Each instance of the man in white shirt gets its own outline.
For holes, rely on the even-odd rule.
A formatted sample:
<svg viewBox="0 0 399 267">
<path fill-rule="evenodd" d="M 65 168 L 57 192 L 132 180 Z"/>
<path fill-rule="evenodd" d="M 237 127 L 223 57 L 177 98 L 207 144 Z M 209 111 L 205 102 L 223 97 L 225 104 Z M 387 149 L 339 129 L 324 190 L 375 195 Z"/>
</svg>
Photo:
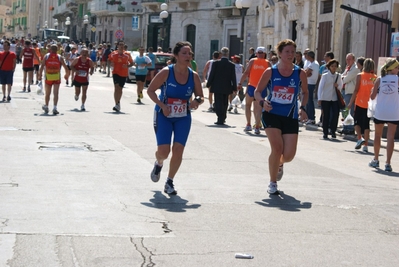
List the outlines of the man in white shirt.
<svg viewBox="0 0 399 267">
<path fill-rule="evenodd" d="M 306 107 L 306 112 L 308 116 L 308 119 L 307 124 L 315 124 L 315 115 L 314 96 L 316 85 L 318 80 L 319 70 L 319 64 L 315 59 L 315 53 L 312 51 L 308 51 L 306 55 L 305 56 L 307 61 L 305 66 L 304 64 L 304 69 L 307 75 L 308 87 L 309 94 L 308 95 L 308 101 Z"/>
<path fill-rule="evenodd" d="M 360 71 L 357 67 L 355 63 L 355 57 L 353 53 L 349 53 L 346 57 L 346 66 L 345 70 L 342 74 L 343 81 L 344 85 L 343 90 L 344 94 L 344 98 L 346 105 L 348 105 L 353 94 L 356 84 L 356 79 L 357 75 Z M 350 113 L 353 118 L 354 114 L 354 106 L 356 105 L 352 105 L 351 108 Z"/>
</svg>

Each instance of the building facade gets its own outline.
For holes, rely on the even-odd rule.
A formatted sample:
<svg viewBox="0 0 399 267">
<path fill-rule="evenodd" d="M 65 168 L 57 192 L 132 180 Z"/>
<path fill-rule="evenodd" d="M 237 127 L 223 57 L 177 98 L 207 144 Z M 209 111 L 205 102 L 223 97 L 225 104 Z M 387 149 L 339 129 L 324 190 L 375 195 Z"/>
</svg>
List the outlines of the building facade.
<svg viewBox="0 0 399 267">
<path fill-rule="evenodd" d="M 136 49 L 140 46 L 156 48 L 160 46 L 165 51 L 179 41 L 186 40 L 191 42 L 200 71 L 215 50 L 219 50 L 224 46 L 230 47 L 231 55 L 242 54 L 244 60 L 248 58 L 249 47 L 265 46 L 268 50 L 272 50 L 280 40 L 288 38 L 295 41 L 299 51 L 309 48 L 315 51 L 317 60 L 322 61 L 325 52 L 332 51 L 343 66 L 346 54 L 351 52 L 358 56 L 372 57 L 376 62 L 379 56 L 387 56 L 390 43 L 390 30 L 396 32 L 399 28 L 399 0 L 361 0 L 357 1 L 343 0 L 253 0 L 245 16 L 241 16 L 240 10 L 235 7 L 235 0 L 59 0 L 0 0 L 0 32 L 7 37 L 37 37 L 46 28 L 56 28 L 62 30 L 73 40 L 88 40 L 96 43 L 112 42 L 122 38 L 128 45 L 130 50 Z M 160 16 L 162 3 L 167 4 L 168 16 L 163 20 Z M 367 17 L 370 15 L 385 19 L 386 23 Z"/>
</svg>

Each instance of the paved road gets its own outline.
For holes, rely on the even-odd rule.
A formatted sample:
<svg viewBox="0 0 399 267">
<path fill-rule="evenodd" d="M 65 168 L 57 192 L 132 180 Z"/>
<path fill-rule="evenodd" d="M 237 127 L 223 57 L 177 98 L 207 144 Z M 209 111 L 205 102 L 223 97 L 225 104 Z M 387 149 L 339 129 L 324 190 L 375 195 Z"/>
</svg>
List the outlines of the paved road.
<svg viewBox="0 0 399 267">
<path fill-rule="evenodd" d="M 353 150 L 355 142 L 340 137 L 334 141 L 323 141 L 321 132 L 301 129 L 297 155 L 292 163 L 286 164 L 284 178 L 279 184 L 281 196 L 269 196 L 266 192 L 268 181 L 267 159 L 271 148 L 263 132 L 260 136 L 244 133 L 245 119 L 242 111 L 238 114 L 229 114 L 227 120 L 228 127 L 214 127 L 215 114 L 206 112 L 207 104 L 194 112 L 191 133 L 184 156 L 184 160 L 175 182 L 179 195 L 170 197 L 162 193 L 163 184 L 168 168 L 166 164 L 160 182 L 156 184 L 150 181 L 149 175 L 154 161 L 155 141 L 152 127 L 153 105 L 145 94 L 144 104 L 136 104 L 135 84 L 127 84 L 122 101 L 122 114 L 113 113 L 113 89 L 111 79 L 96 72 L 92 78 L 85 112 L 79 112 L 80 103 L 74 101 L 72 88 L 63 85 L 58 106 L 60 114 L 56 116 L 42 114 L 43 96 L 32 93 L 22 93 L 21 73 L 19 64 L 11 103 L 0 103 L 0 266 L 22 267 L 29 266 L 108 266 L 227 266 L 399 266 L 399 160 L 396 151 L 392 163 L 394 172 L 389 173 L 366 166 L 373 155 Z M 254 259 L 235 259 L 235 253 L 250 253 Z M 383 162 L 386 152 L 383 148 L 381 152 Z"/>
</svg>

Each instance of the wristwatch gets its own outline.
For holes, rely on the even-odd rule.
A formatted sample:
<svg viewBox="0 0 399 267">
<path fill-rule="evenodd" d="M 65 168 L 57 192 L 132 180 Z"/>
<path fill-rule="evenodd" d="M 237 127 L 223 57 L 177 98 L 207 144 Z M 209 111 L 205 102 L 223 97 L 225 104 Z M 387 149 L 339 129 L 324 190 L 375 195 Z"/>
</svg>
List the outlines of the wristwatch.
<svg viewBox="0 0 399 267">
<path fill-rule="evenodd" d="M 304 106 L 300 106 L 300 109 L 306 112 L 306 110 Z"/>
</svg>

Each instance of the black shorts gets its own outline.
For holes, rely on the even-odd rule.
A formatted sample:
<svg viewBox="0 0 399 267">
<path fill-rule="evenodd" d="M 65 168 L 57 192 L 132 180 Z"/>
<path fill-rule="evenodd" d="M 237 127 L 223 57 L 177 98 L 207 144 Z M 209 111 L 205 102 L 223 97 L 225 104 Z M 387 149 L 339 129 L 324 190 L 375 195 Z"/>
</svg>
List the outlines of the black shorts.
<svg viewBox="0 0 399 267">
<path fill-rule="evenodd" d="M 34 69 L 36 72 L 39 71 L 39 64 L 35 64 L 34 67 Z"/>
<path fill-rule="evenodd" d="M 75 80 L 74 80 L 72 84 L 73 86 L 77 87 L 88 86 L 89 84 L 89 82 L 84 83 L 80 83 Z"/>
<path fill-rule="evenodd" d="M 362 135 L 364 132 L 364 130 L 370 130 L 370 123 L 369 125 L 370 119 L 367 115 L 367 108 L 363 108 L 358 106 L 355 107 L 354 118 L 354 124 L 360 126 Z"/>
<path fill-rule="evenodd" d="M 264 111 L 262 114 L 262 122 L 265 129 L 268 128 L 275 128 L 280 129 L 283 135 L 286 134 L 298 134 L 299 130 L 299 126 L 298 119 L 294 119 L 274 114 Z"/>
<path fill-rule="evenodd" d="M 124 86 L 126 81 L 126 77 L 122 77 L 116 74 L 113 74 L 113 80 L 114 84 L 118 84 L 122 89 Z"/>
<path fill-rule="evenodd" d="M 146 75 L 135 75 L 136 79 L 136 81 L 145 82 L 146 80 Z"/>
<path fill-rule="evenodd" d="M 26 72 L 34 71 L 34 67 L 29 67 L 31 68 L 23 68 L 23 71 Z"/>
<path fill-rule="evenodd" d="M 374 118 L 373 121 L 374 119 L 374 124 L 386 124 L 390 123 L 392 124 L 399 125 L 399 121 L 387 121 L 381 120 Z"/>
</svg>

